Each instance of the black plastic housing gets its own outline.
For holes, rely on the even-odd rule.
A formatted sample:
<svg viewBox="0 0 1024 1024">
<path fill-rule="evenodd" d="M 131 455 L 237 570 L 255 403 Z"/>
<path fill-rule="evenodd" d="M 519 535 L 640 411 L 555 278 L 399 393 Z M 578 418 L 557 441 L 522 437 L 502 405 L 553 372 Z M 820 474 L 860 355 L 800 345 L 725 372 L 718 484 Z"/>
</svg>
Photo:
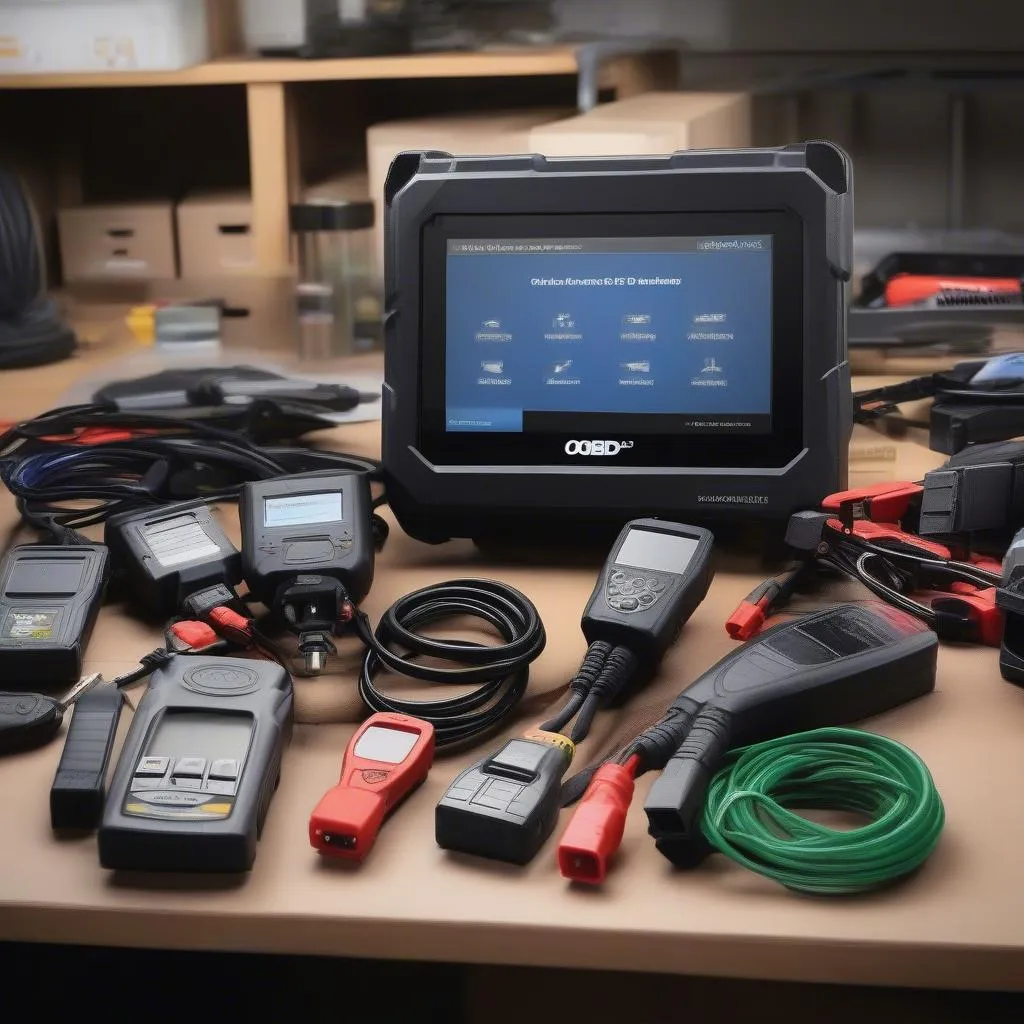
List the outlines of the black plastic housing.
<svg viewBox="0 0 1024 1024">
<path fill-rule="evenodd" d="M 594 523 L 617 527 L 641 514 L 710 524 L 741 519 L 779 521 L 846 486 L 847 450 L 852 422 L 849 370 L 846 358 L 846 289 L 852 266 L 852 172 L 847 154 L 828 142 L 814 142 L 777 149 L 679 152 L 668 156 L 626 158 L 462 157 L 425 152 L 399 154 L 386 180 L 386 364 L 383 409 L 383 457 L 390 503 L 404 530 L 420 540 L 437 543 L 453 537 L 505 540 L 548 525 Z M 775 338 L 774 381 L 783 388 L 772 411 L 788 424 L 786 436 L 757 439 L 716 435 L 681 445 L 677 434 L 665 439 L 674 461 L 652 463 L 641 445 L 609 457 L 573 457 L 561 436 L 533 435 L 528 463 L 469 462 L 444 452 L 459 442 L 435 437 L 428 371 L 445 347 L 443 328 L 425 325 L 424 306 L 443 300 L 443 273 L 428 242 L 438 222 L 450 217 L 525 218 L 542 229 L 548 218 L 613 216 L 627 235 L 633 222 L 643 219 L 646 233 L 667 219 L 729 217 L 730 231 L 769 215 L 784 219 L 798 255 L 775 264 L 776 274 L 791 274 L 794 284 L 784 293 L 788 328 Z M 708 465 L 708 447 L 729 456 Z M 617 440 L 614 432 L 588 435 Z"/>
<path fill-rule="evenodd" d="M 672 708 L 694 720 L 693 728 L 650 789 L 645 805 L 650 830 L 660 849 L 670 860 L 685 866 L 692 861 L 694 836 L 699 836 L 699 814 L 706 786 L 727 749 L 807 730 L 856 722 L 927 694 L 934 689 L 938 646 L 938 636 L 916 619 L 881 602 L 869 601 L 820 611 L 772 628 L 723 658 L 678 697 Z"/>
<path fill-rule="evenodd" d="M 973 547 L 980 549 L 994 546 L 1000 551 L 1005 551 L 1016 528 L 1024 515 L 1024 445 L 1019 441 L 1004 441 L 969 446 L 948 459 L 943 466 L 924 475 L 918 531 L 921 535 L 942 537 L 970 533 Z"/>
<path fill-rule="evenodd" d="M 108 550 L 102 545 L 55 546 L 41 545 L 24 545 L 11 548 L 0 563 L 0 677 L 7 689 L 25 686 L 47 690 L 77 682 L 82 674 L 84 653 L 104 596 L 108 579 Z"/>
<path fill-rule="evenodd" d="M 221 657 L 179 656 L 153 674 L 146 693 L 136 711 L 117 764 L 98 837 L 101 866 L 110 869 L 146 871 L 239 872 L 251 869 L 259 836 L 280 774 L 282 754 L 291 732 L 293 695 L 291 677 L 285 669 L 272 662 Z M 198 738 L 188 735 L 186 748 L 147 751 L 148 742 L 165 720 L 174 715 L 201 716 L 207 721 L 244 722 L 251 729 L 247 748 L 238 761 L 236 783 L 219 783 L 209 777 L 218 756 L 235 756 L 219 753 L 214 744 L 202 758 L 206 763 L 197 785 L 188 787 L 174 782 L 174 764 L 185 757 L 196 759 Z M 165 777 L 140 779 L 135 772 L 144 753 L 150 758 L 168 760 Z M 216 813 L 203 814 L 206 803 L 218 808 Z M 152 801 L 150 816 L 139 812 Z"/>
<path fill-rule="evenodd" d="M 103 812 L 108 768 L 124 700 L 123 692 L 113 684 L 102 684 L 89 690 L 76 701 L 61 757 L 50 792 L 51 827 L 55 830 L 93 830 L 99 825 Z"/>
<path fill-rule="evenodd" d="M 366 596 L 373 582 L 375 553 L 372 524 L 372 502 L 369 483 L 365 475 L 340 473 L 328 470 L 244 484 L 239 502 L 242 539 L 243 576 L 253 596 L 269 607 L 279 586 L 307 574 L 330 576 L 343 584 L 351 601 L 357 603 Z M 341 518 L 335 521 L 287 526 L 266 526 L 265 510 L 267 500 L 319 495 L 341 494 Z"/>
<path fill-rule="evenodd" d="M 463 771 L 450 785 L 435 809 L 435 839 L 442 848 L 520 865 L 528 863 L 536 854 L 554 829 L 561 803 L 560 783 L 569 763 L 563 750 L 551 744 L 527 739 L 512 739 L 496 752 Z"/>
<path fill-rule="evenodd" d="M 582 618 L 582 630 L 588 642 L 602 641 L 625 646 L 648 668 L 655 666 L 679 634 L 683 626 L 706 596 L 713 577 L 712 554 L 715 539 L 710 532 L 700 528 L 654 519 L 641 519 L 629 522 L 620 533 L 599 576 Z M 619 557 L 628 536 L 634 531 L 663 538 L 666 544 L 651 544 L 658 566 L 651 564 L 639 567 L 628 562 L 620 564 Z M 674 561 L 673 546 L 674 538 L 693 545 L 687 561 L 681 564 Z M 631 606 L 622 609 L 623 601 Z"/>
<path fill-rule="evenodd" d="M 1017 532 L 1003 558 L 1001 584 L 996 593 L 996 603 L 1004 615 L 1004 630 L 1000 652 L 1000 672 L 1004 679 L 1017 685 L 1024 685 L 1024 528 Z"/>
<path fill-rule="evenodd" d="M 154 509 L 134 510 L 110 517 L 105 526 L 104 537 L 117 571 L 122 574 L 133 599 L 152 614 L 166 618 L 179 613 L 186 598 L 200 590 L 221 583 L 233 588 L 242 581 L 241 556 L 220 525 L 213 510 L 203 500 L 192 500 Z"/>
</svg>

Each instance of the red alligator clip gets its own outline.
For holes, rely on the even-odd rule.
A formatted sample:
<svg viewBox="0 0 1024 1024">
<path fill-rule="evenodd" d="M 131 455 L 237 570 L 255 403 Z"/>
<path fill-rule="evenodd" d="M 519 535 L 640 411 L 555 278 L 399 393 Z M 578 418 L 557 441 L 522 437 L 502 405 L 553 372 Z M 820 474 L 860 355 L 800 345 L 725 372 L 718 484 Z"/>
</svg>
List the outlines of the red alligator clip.
<svg viewBox="0 0 1024 1024">
<path fill-rule="evenodd" d="M 969 623 L 973 641 L 997 648 L 1002 644 L 1004 625 L 1004 613 L 995 605 L 997 588 L 976 589 L 971 592 L 968 584 L 954 583 L 957 591 L 950 593 L 941 593 L 932 597 L 930 603 L 933 610 L 942 614 L 960 617 Z M 938 630 L 941 637 L 943 630 Z"/>
<path fill-rule="evenodd" d="M 949 561 L 952 556 L 949 548 L 936 542 L 927 540 L 906 532 L 894 525 L 866 520 L 858 520 L 852 523 L 847 533 L 877 546 L 898 552 L 933 560 Z M 837 520 L 831 520 L 830 525 L 842 528 Z"/>
<path fill-rule="evenodd" d="M 980 569 L 993 573 L 998 576 L 1002 576 L 1003 566 L 1001 560 L 989 556 L 977 554 L 973 554 L 968 558 L 969 563 Z"/>
<path fill-rule="evenodd" d="M 855 520 L 868 520 L 879 523 L 898 524 L 908 512 L 913 501 L 924 492 L 921 484 L 910 482 L 887 482 L 879 484 L 837 492 L 826 497 L 821 504 L 823 509 L 836 512 L 845 527 L 850 528 Z"/>
</svg>

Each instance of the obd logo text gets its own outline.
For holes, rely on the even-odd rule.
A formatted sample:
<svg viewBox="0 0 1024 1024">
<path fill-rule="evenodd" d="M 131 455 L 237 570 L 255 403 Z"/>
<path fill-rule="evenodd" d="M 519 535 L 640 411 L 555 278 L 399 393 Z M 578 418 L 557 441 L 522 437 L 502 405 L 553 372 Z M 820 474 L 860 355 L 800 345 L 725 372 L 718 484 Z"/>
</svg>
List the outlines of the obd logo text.
<svg viewBox="0 0 1024 1024">
<path fill-rule="evenodd" d="M 634 441 L 592 440 L 570 440 L 565 445 L 565 454 L 572 456 L 598 456 L 602 457 L 615 456 L 625 449 L 631 449 L 634 445 Z"/>
</svg>

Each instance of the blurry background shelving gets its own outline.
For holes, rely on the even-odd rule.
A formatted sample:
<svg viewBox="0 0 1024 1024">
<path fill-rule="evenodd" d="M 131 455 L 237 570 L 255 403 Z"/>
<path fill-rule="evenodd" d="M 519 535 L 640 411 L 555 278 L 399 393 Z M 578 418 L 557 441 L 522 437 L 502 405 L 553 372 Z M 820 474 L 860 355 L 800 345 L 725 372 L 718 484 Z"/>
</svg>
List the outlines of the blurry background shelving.
<svg viewBox="0 0 1024 1024">
<path fill-rule="evenodd" d="M 241 0 L 206 0 L 210 60 L 181 70 L 14 74 L 3 71 L 4 7 L 15 0 L 0 0 L 0 158 L 13 162 L 28 178 L 46 232 L 53 276 L 61 278 L 55 211 L 61 207 L 163 196 L 176 200 L 197 190 L 241 190 L 252 196 L 252 275 L 282 278 L 294 273 L 296 254 L 288 223 L 288 205 L 325 180 L 366 172 L 368 127 L 393 120 L 517 110 L 573 111 L 652 90 L 740 92 L 751 96 L 753 144 L 777 145 L 812 137 L 827 137 L 850 149 L 856 170 L 858 236 L 864 260 L 903 238 L 939 236 L 949 231 L 1007 236 L 1007 246 L 1024 227 L 1016 192 L 1024 174 L 1024 142 L 1018 129 L 1024 110 L 1024 7 L 988 1 L 950 3 L 802 0 L 555 0 L 552 26 L 529 46 L 502 45 L 481 50 L 320 59 L 245 54 Z"/>
</svg>

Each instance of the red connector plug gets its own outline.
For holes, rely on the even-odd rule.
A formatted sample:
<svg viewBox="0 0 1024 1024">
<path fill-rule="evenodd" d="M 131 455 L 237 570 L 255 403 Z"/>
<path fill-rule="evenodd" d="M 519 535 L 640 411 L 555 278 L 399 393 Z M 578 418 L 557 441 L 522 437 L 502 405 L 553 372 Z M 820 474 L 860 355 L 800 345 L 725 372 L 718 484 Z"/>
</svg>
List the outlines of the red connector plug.
<svg viewBox="0 0 1024 1024">
<path fill-rule="evenodd" d="M 387 809 L 386 795 L 342 784 L 338 784 L 326 793 L 318 803 L 309 820 L 309 838 L 314 849 L 331 856 L 352 861 L 361 861 L 370 853 L 384 820 Z"/>
<path fill-rule="evenodd" d="M 750 592 L 726 621 L 726 630 L 732 639 L 746 641 L 760 633 L 768 616 L 791 597 L 805 565 L 801 564 L 785 572 L 767 579 Z"/>
<path fill-rule="evenodd" d="M 219 606 L 210 610 L 207 617 L 209 621 L 220 636 L 241 647 L 246 648 L 253 646 L 253 630 L 251 621 L 241 614 L 226 606 Z"/>
<path fill-rule="evenodd" d="M 170 626 L 166 634 L 166 645 L 168 649 L 178 653 L 185 653 L 210 647 L 217 642 L 218 638 L 213 629 L 206 623 L 195 620 L 181 620 Z"/>
<path fill-rule="evenodd" d="M 756 603 L 745 600 L 739 605 L 726 622 L 726 628 L 729 635 L 732 639 L 743 641 L 748 640 L 760 632 L 766 620 L 766 608 L 770 603 L 769 598 L 762 598 L 762 602 Z"/>
<path fill-rule="evenodd" d="M 609 861 L 621 843 L 628 811 L 635 787 L 635 775 L 640 759 L 635 755 L 624 765 L 610 763 L 602 765 L 595 774 L 559 843 L 557 854 L 561 875 L 573 881 L 594 884 L 602 884 L 607 875 Z"/>
</svg>

